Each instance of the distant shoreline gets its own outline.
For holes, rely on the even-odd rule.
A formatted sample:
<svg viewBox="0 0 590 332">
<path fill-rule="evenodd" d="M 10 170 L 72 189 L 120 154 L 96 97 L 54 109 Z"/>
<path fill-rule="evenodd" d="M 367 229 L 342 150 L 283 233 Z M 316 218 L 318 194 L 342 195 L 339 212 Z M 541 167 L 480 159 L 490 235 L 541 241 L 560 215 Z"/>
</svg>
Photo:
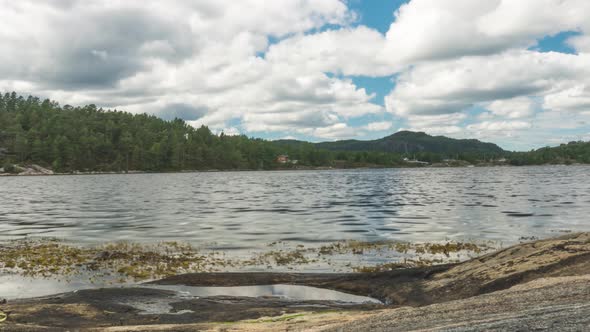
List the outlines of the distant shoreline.
<svg viewBox="0 0 590 332">
<path fill-rule="evenodd" d="M 218 169 L 196 170 L 157 171 L 139 171 L 135 170 L 115 172 L 116 171 L 100 171 L 82 172 L 78 171 L 66 173 L 40 174 L 24 174 L 0 173 L 0 177 L 32 177 L 55 176 L 97 175 L 123 175 L 146 174 L 172 174 L 195 173 L 211 173 L 234 172 L 272 172 L 295 171 L 317 171 L 340 170 L 355 170 L 400 169 L 407 169 L 458 168 L 491 168 L 510 167 L 512 168 L 558 166 L 564 167 L 577 166 L 590 166 L 590 164 L 575 163 L 577 164 L 553 164 L 531 165 L 516 165 L 502 164 L 492 165 L 488 164 L 484 165 L 460 165 L 454 166 L 450 165 L 404 166 L 377 166 L 355 167 L 315 167 L 297 168 L 261 169 L 232 169 L 222 170 Z"/>
</svg>

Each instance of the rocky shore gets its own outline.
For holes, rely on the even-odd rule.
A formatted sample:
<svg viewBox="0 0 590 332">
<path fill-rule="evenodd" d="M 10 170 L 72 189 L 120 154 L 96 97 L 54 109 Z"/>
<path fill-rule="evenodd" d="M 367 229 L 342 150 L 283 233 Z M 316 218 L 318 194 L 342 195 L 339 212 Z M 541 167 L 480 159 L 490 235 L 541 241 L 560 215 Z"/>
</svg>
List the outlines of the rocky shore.
<svg viewBox="0 0 590 332">
<path fill-rule="evenodd" d="M 0 305 L 0 310 L 8 314 L 6 321 L 0 324 L 0 331 L 56 331 L 76 329 L 92 331 L 298 331 L 401 331 L 424 330 L 430 331 L 549 330 L 583 331 L 590 323 L 590 233 L 577 233 L 557 238 L 524 243 L 473 259 L 463 263 L 402 269 L 384 272 L 335 274 L 257 273 L 203 273 L 179 275 L 146 284 L 140 287 L 87 290 L 39 298 L 9 301 Z M 385 304 L 365 303 L 347 303 L 323 300 L 296 300 L 277 297 L 210 296 L 190 296 L 165 287 L 181 285 L 190 286 L 251 286 L 277 284 L 310 286 L 378 299 Z"/>
<path fill-rule="evenodd" d="M 0 176 L 8 176 L 12 175 L 27 176 L 53 175 L 56 174 L 51 170 L 34 164 L 32 165 L 23 166 L 15 165 L 8 165 L 4 167 L 0 168 Z M 4 169 L 8 167 L 9 169 Z"/>
</svg>

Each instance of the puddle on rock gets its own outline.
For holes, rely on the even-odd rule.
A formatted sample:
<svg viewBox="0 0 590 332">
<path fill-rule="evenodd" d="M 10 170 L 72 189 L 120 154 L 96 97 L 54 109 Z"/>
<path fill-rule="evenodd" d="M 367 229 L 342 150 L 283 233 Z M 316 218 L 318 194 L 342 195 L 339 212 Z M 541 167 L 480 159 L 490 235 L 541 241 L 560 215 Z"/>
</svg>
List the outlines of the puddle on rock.
<svg viewBox="0 0 590 332">
<path fill-rule="evenodd" d="M 174 296 L 168 297 L 147 297 L 143 296 L 129 297 L 118 303 L 130 306 L 138 310 L 139 315 L 179 315 L 195 312 L 191 310 L 183 310 L 175 311 L 173 304 L 178 302 L 219 297 L 242 298 L 274 298 L 286 302 L 293 302 L 292 307 L 315 307 L 322 308 L 326 306 L 321 303 L 304 303 L 309 302 L 322 301 L 344 305 L 373 304 L 384 304 L 380 301 L 373 298 L 349 294 L 331 290 L 306 286 L 278 284 L 274 285 L 219 287 L 199 287 L 179 285 L 146 285 L 132 286 L 176 292 Z"/>
<path fill-rule="evenodd" d="M 222 287 L 201 287 L 178 285 L 141 285 L 144 287 L 174 291 L 178 292 L 184 296 L 192 296 L 201 298 L 221 296 L 240 297 L 277 297 L 284 300 L 303 301 L 326 301 L 356 304 L 372 303 L 375 304 L 382 304 L 382 302 L 376 299 L 368 297 L 354 295 L 332 290 L 307 286 L 279 284 L 274 285 L 244 286 Z"/>
<path fill-rule="evenodd" d="M 76 276 L 70 278 L 64 277 L 60 279 L 56 278 L 30 277 L 13 274 L 0 274 L 0 300 L 4 299 L 9 300 L 48 296 L 53 295 L 80 290 L 89 289 L 106 288 L 128 284 L 132 284 L 132 282 L 121 283 L 120 281 L 112 278 L 101 278 L 91 279 L 87 276 L 84 277 Z"/>
<path fill-rule="evenodd" d="M 173 298 L 161 298 L 145 299 L 145 298 L 122 301 L 119 302 L 120 304 L 127 305 L 139 310 L 138 314 L 143 315 L 161 315 L 165 314 L 170 315 L 180 315 L 188 313 L 192 313 L 195 311 L 187 310 L 173 311 L 172 303 L 178 302 L 186 298 L 178 297 Z"/>
</svg>

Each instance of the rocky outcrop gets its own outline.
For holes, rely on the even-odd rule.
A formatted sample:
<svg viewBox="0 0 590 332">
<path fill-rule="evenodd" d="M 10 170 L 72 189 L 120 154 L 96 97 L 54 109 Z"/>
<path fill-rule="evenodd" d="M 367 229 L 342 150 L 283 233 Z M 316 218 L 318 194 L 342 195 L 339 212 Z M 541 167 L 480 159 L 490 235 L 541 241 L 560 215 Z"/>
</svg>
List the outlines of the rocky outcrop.
<svg viewBox="0 0 590 332">
<path fill-rule="evenodd" d="M 32 165 L 23 166 L 15 165 L 12 166 L 13 170 L 14 171 L 8 172 L 3 168 L 0 168 L 0 174 L 9 175 L 33 176 L 38 175 L 52 175 L 55 173 L 51 170 L 34 164 Z"/>
<path fill-rule="evenodd" d="M 377 273 L 337 274 L 207 273 L 175 276 L 153 283 L 163 285 L 221 286 L 260 285 L 283 283 L 321 287 L 359 295 L 375 297 L 388 303 L 385 307 L 374 304 L 350 305 L 326 301 L 290 301 L 273 298 L 216 297 L 204 298 L 185 298 L 174 292 L 149 288 L 88 290 L 35 299 L 11 301 L 0 308 L 9 314 L 7 321 L 0 325 L 0 330 L 21 330 L 26 331 L 77 328 L 81 327 L 94 331 L 190 331 L 194 330 L 271 331 L 283 330 L 304 331 L 339 331 L 442 330 L 473 331 L 496 330 L 582 330 L 590 321 L 590 233 L 581 233 L 518 245 L 459 264 L 399 270 Z M 145 312 L 145 308 L 167 307 L 167 312 Z"/>
<path fill-rule="evenodd" d="M 309 330 L 332 332 L 347 331 L 351 332 L 372 331 L 499 331 L 586 331 L 590 325 L 590 275 L 585 276 L 541 278 L 504 290 L 459 300 L 451 301 L 420 307 L 405 307 L 383 311 L 368 317 L 358 317 L 347 322 L 336 323 L 328 327 L 309 325 Z"/>
</svg>

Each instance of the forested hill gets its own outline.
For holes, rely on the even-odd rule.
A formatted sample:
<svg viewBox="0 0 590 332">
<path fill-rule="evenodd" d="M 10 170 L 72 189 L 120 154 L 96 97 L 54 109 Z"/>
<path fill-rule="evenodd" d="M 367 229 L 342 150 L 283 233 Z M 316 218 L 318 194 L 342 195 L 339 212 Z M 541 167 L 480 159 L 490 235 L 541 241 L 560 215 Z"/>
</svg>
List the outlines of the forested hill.
<svg viewBox="0 0 590 332">
<path fill-rule="evenodd" d="M 311 144 L 300 144 L 295 147 L 287 147 L 270 141 L 239 136 L 215 135 L 207 127 L 193 128 L 180 119 L 166 121 L 154 116 L 116 111 L 107 111 L 92 105 L 82 107 L 60 106 L 58 103 L 33 97 L 23 97 L 12 92 L 0 96 L 0 169 L 14 170 L 14 165 L 36 164 L 60 172 L 83 171 L 152 171 L 260 169 L 328 167 L 394 166 L 403 164 L 403 156 L 395 154 L 362 152 L 336 153 L 319 149 Z M 280 160 L 280 155 L 288 155 L 287 160 Z"/>
<path fill-rule="evenodd" d="M 214 135 L 207 127 L 193 128 L 180 119 L 165 121 L 154 116 L 116 111 L 105 111 L 93 105 L 82 107 L 60 106 L 54 102 L 31 97 L 24 98 L 13 93 L 0 96 L 0 159 L 1 165 L 35 163 L 60 172 L 77 171 L 122 171 L 127 170 L 150 171 L 164 171 L 210 169 L 268 169 L 274 166 L 277 154 L 285 152 L 267 141 L 239 136 Z M 315 151 L 311 151 L 305 160 L 315 165 Z M 321 164 L 327 161 L 319 160 Z"/>
<path fill-rule="evenodd" d="M 391 135 L 380 139 L 368 141 L 350 140 L 316 143 L 317 148 L 335 151 L 375 151 L 406 154 L 413 154 L 423 152 L 442 154 L 452 156 L 463 153 L 489 154 L 491 156 L 502 155 L 505 151 L 495 144 L 482 142 L 474 139 L 454 139 L 442 136 L 431 136 L 422 132 L 401 131 Z"/>
<path fill-rule="evenodd" d="M 577 142 L 555 148 L 548 148 L 525 153 L 513 153 L 505 152 L 495 145 L 474 140 L 456 140 L 444 137 L 433 137 L 423 133 L 401 132 L 376 141 L 345 141 L 315 144 L 297 141 L 270 141 L 239 136 L 215 135 L 207 127 L 193 128 L 180 119 L 169 121 L 145 114 L 134 114 L 117 111 L 105 111 L 93 105 L 81 107 L 61 106 L 57 103 L 32 97 L 23 97 L 13 93 L 0 95 L 0 167 L 6 171 L 14 168 L 14 164 L 20 165 L 35 164 L 50 168 L 58 172 L 85 171 L 153 171 L 259 169 L 273 169 L 319 167 L 373 167 L 417 166 L 409 162 L 405 162 L 403 158 L 416 159 L 430 163 L 440 163 L 447 159 L 455 159 L 473 164 L 484 164 L 507 158 L 507 162 L 517 165 L 548 163 L 570 163 L 579 162 L 590 163 L 590 144 Z"/>
</svg>

